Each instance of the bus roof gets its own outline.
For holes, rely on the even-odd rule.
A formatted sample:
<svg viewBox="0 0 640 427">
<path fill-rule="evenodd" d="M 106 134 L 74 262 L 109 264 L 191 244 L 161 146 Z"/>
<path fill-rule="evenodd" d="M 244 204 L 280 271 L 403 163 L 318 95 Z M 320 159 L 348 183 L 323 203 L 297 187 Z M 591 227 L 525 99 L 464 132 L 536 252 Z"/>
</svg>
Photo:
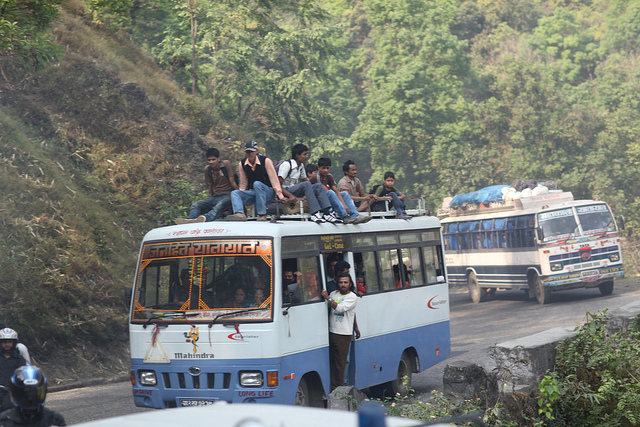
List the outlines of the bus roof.
<svg viewBox="0 0 640 427">
<path fill-rule="evenodd" d="M 252 221 L 228 221 L 220 220 L 212 222 L 196 223 L 162 227 L 151 230 L 144 237 L 144 242 L 169 240 L 181 238 L 232 237 L 245 236 L 249 237 L 258 236 L 271 236 L 275 237 L 288 236 L 323 235 L 329 234 L 377 232 L 409 230 L 415 230 L 440 227 L 440 222 L 436 216 L 416 216 L 409 220 L 397 219 L 376 219 L 363 224 L 319 224 L 309 221 L 303 221 L 279 220 L 274 222 Z"/>
<path fill-rule="evenodd" d="M 559 201 L 555 203 L 523 205 L 529 207 L 523 208 L 512 207 L 509 209 L 502 209 L 498 210 L 488 209 L 479 209 L 471 211 L 467 213 L 441 219 L 441 223 L 446 223 L 463 221 L 511 217 L 516 216 L 536 214 L 544 211 L 569 207 L 597 204 L 606 204 L 606 202 L 597 200 L 571 200 L 569 201 Z"/>
</svg>

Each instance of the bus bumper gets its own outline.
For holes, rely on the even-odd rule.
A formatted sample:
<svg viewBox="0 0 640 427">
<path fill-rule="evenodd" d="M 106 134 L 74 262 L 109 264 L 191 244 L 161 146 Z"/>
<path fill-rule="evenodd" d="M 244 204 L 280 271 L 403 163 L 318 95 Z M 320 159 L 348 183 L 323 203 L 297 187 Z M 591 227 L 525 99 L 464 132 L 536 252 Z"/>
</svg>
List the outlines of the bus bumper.
<svg viewBox="0 0 640 427">
<path fill-rule="evenodd" d="M 560 290 L 578 288 L 585 288 L 596 287 L 603 282 L 610 281 L 617 277 L 622 277 L 626 274 L 622 265 L 614 266 L 591 270 L 566 273 L 545 277 L 543 280 L 544 285 L 551 287 L 555 290 Z"/>
</svg>

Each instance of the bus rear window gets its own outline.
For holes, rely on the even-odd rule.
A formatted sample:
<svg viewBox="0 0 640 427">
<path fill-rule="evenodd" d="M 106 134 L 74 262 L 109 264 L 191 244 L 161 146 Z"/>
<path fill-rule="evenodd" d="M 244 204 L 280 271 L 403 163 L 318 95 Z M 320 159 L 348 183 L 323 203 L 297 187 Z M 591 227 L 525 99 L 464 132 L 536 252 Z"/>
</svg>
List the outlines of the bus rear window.
<svg viewBox="0 0 640 427">
<path fill-rule="evenodd" d="M 143 248 L 136 285 L 132 321 L 154 319 L 170 321 L 178 321 L 187 319 L 191 322 L 201 320 L 210 321 L 216 318 L 227 320 L 272 320 L 273 273 L 272 268 L 272 240 L 219 240 L 214 241 L 187 241 L 147 244 Z"/>
</svg>

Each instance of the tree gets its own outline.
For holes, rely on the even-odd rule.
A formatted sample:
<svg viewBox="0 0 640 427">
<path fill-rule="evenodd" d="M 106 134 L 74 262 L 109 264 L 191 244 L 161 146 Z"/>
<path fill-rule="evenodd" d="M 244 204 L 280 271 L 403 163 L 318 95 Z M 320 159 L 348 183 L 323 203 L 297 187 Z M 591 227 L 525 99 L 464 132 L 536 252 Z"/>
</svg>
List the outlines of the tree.
<svg viewBox="0 0 640 427">
<path fill-rule="evenodd" d="M 393 170 L 406 188 L 413 183 L 413 194 L 429 193 L 436 187 L 438 175 L 431 170 L 431 150 L 442 126 L 456 122 L 464 102 L 462 95 L 462 82 L 459 77 L 468 71 L 468 59 L 464 52 L 466 44 L 451 34 L 449 25 L 456 14 L 456 2 L 421 0 L 410 0 L 399 2 L 389 2 L 382 0 L 367 1 L 369 23 L 372 27 L 371 36 L 375 43 L 372 63 L 368 72 L 369 90 L 359 124 L 352 137 L 353 143 L 362 150 L 371 150 L 373 173 L 372 181 L 381 181 L 384 170 Z"/>
<path fill-rule="evenodd" d="M 47 25 L 58 17 L 58 6 L 62 0 L 0 0 L 0 61 L 16 62 L 14 65 L 26 65 L 36 67 L 48 64 L 59 52 L 46 32 Z"/>
</svg>

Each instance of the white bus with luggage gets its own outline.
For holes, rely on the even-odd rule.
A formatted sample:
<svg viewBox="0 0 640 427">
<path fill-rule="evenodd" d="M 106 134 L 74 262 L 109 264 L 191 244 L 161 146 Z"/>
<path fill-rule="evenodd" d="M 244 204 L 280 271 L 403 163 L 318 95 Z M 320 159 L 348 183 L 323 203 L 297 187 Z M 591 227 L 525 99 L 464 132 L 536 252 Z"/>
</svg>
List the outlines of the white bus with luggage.
<svg viewBox="0 0 640 427">
<path fill-rule="evenodd" d="M 572 193 L 556 190 L 533 196 L 475 204 L 470 203 L 440 211 L 450 284 L 467 285 L 472 300 L 476 303 L 487 300 L 499 289 L 521 289 L 540 304 L 549 303 L 552 292 L 577 288 L 598 287 L 602 295 L 610 295 L 613 291 L 615 278 L 624 276 L 620 231 L 610 207 L 602 200 L 574 200 Z M 624 228 L 624 219 L 620 217 L 620 226 Z"/>
</svg>

